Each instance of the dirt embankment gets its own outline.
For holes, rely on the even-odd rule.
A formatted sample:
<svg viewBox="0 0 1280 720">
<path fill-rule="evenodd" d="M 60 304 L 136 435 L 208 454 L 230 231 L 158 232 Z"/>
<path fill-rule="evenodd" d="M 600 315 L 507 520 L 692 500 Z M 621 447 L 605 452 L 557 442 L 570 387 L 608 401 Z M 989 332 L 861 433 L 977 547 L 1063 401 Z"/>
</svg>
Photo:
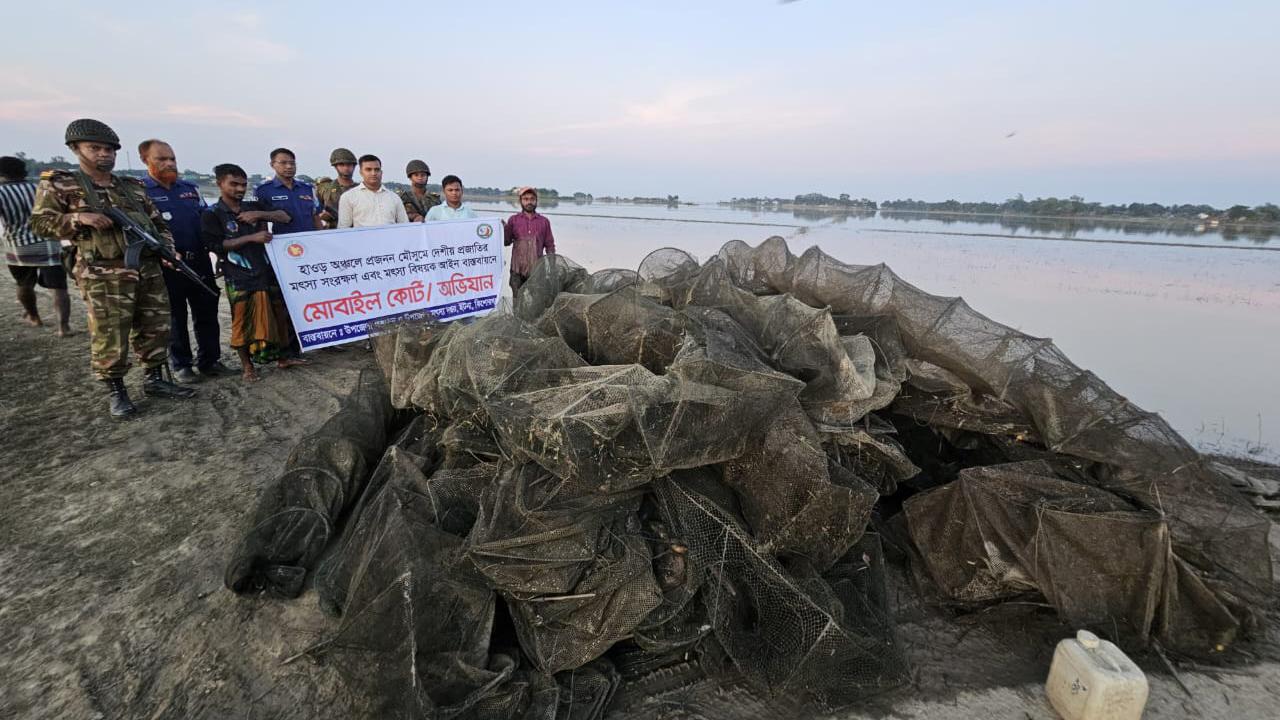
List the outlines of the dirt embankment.
<svg viewBox="0 0 1280 720">
<path fill-rule="evenodd" d="M 133 368 L 127 381 L 141 412 L 130 422 L 113 421 L 106 415 L 104 389 L 90 377 L 83 306 L 73 290 L 73 338 L 57 339 L 52 329 L 21 326 L 11 280 L 5 272 L 0 283 L 0 347 L 3 489 L 0 518 L 0 718 L 318 718 L 347 716 L 341 683 L 323 668 L 307 662 L 282 666 L 279 659 L 307 645 L 325 620 L 310 602 L 278 603 L 241 599 L 222 589 L 222 567 L 263 482 L 279 471 L 294 441 L 328 417 L 372 355 L 362 350 L 318 354 L 312 367 L 283 371 L 268 366 L 260 383 L 247 386 L 235 376 L 201 382 L 197 399 L 189 401 L 148 400 L 140 397 L 141 370 Z M 47 294 L 40 293 L 41 310 L 52 316 Z M 224 306 L 224 339 L 229 325 Z"/>
<path fill-rule="evenodd" d="M 236 376 L 200 383 L 200 397 L 188 402 L 140 399 L 140 417 L 124 424 L 107 418 L 103 389 L 89 377 L 83 306 L 73 292 L 75 338 L 57 339 L 51 329 L 20 326 L 12 282 L 4 272 L 0 276 L 0 412 L 3 503 L 0 514 L 0 718 L 306 718 L 310 720 L 365 717 L 362 703 L 322 659 L 281 663 L 321 638 L 332 625 L 318 610 L 312 593 L 293 601 L 238 598 L 222 588 L 222 570 L 263 483 L 278 472 L 294 442 L 326 420 L 372 355 L 362 350 L 317 354 L 314 366 L 290 371 L 264 370 L 262 382 L 245 386 Z M 902 638 L 916 671 L 911 685 L 843 717 L 1053 718 L 1039 688 L 1056 638 L 1069 634 L 1041 609 L 1009 607 L 953 618 L 919 603 L 907 587 L 895 587 Z M 1270 642 L 1250 645 L 1230 666 L 1211 670 L 1182 665 L 1178 674 L 1192 693 L 1188 696 L 1155 657 L 1139 659 L 1152 679 L 1151 718 L 1219 717 L 1272 718 L 1280 702 L 1280 658 L 1272 629 Z M 141 379 L 136 368 L 128 380 L 133 390 Z"/>
</svg>

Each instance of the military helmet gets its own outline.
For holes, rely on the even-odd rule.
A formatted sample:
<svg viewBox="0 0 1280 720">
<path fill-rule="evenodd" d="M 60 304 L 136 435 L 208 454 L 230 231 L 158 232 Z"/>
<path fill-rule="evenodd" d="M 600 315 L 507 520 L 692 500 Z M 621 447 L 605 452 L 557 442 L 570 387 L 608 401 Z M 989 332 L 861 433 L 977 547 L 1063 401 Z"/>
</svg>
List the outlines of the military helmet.
<svg viewBox="0 0 1280 720">
<path fill-rule="evenodd" d="M 339 164 L 356 164 L 357 160 L 353 152 L 348 149 L 339 147 L 332 151 L 329 158 L 329 162 L 331 166 Z"/>
<path fill-rule="evenodd" d="M 424 161 L 415 159 L 409 162 L 406 167 L 406 175 L 408 176 L 418 172 L 423 172 L 431 175 L 429 167 Z"/>
<path fill-rule="evenodd" d="M 65 134 L 65 142 L 68 146 L 80 141 L 96 142 L 113 146 L 118 151 L 121 146 L 118 135 L 106 124 L 94 119 L 83 118 L 72 121 L 67 127 Z"/>
</svg>

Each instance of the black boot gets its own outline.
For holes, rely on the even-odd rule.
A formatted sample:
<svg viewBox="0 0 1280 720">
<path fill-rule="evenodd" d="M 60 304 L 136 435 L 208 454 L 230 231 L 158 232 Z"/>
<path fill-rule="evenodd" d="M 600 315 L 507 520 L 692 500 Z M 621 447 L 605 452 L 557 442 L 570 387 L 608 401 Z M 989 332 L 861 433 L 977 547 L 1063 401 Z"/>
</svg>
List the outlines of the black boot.
<svg viewBox="0 0 1280 720">
<path fill-rule="evenodd" d="M 193 397 L 196 393 L 194 389 L 183 387 L 165 379 L 163 374 L 164 366 L 158 366 L 147 370 L 143 385 L 143 392 L 146 397 L 154 397 L 178 399 L 185 399 Z"/>
<path fill-rule="evenodd" d="M 128 395 L 122 379 L 109 379 L 101 381 L 107 386 L 109 394 L 109 407 L 110 415 L 116 419 L 124 419 L 136 413 L 137 409 L 131 401 Z"/>
</svg>

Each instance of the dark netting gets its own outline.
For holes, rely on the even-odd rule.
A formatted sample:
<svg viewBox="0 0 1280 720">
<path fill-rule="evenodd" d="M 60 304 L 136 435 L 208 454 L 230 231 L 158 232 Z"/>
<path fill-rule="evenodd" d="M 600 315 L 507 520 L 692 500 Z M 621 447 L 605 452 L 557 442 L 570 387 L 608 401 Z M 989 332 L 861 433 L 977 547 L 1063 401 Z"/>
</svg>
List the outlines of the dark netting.
<svg viewBox="0 0 1280 720">
<path fill-rule="evenodd" d="M 282 474 L 262 489 L 250 527 L 228 563 L 224 578 L 225 585 L 236 592 L 266 591 L 284 597 L 295 597 L 302 591 L 306 573 L 311 570 L 330 541 L 343 514 L 360 498 L 372 467 L 386 445 L 386 433 L 391 414 L 387 386 L 379 374 L 364 371 L 337 413 L 314 433 L 302 439 L 293 449 Z"/>
<path fill-rule="evenodd" d="M 861 537 L 878 496 L 875 489 L 859 478 L 831 461 L 821 445 L 821 440 L 797 402 L 793 400 L 789 406 L 778 407 L 776 418 L 763 437 L 738 457 L 723 465 L 723 482 L 737 493 L 742 514 L 761 550 L 773 555 L 799 556 L 821 569 L 827 569 Z"/>
<path fill-rule="evenodd" d="M 514 296 L 514 314 L 529 322 L 536 321 L 554 301 L 560 292 L 573 292 L 580 293 L 603 292 L 582 289 L 589 284 L 587 271 L 563 255 L 549 255 L 541 259 L 535 266 L 527 279 Z"/>
<path fill-rule="evenodd" d="M 868 316 L 889 315 L 895 320 L 905 351 L 912 357 L 935 364 L 967 382 L 973 391 L 1003 399 L 1024 415 L 1048 450 L 1101 463 L 1113 470 L 1100 479 L 1107 487 L 1169 517 L 1175 544 L 1184 560 L 1196 566 L 1212 582 L 1249 602 L 1264 602 L 1271 584 L 1266 522 L 1157 415 L 1140 410 L 1090 373 L 1075 366 L 1048 340 L 1031 337 L 995 322 L 970 309 L 961 299 L 932 296 L 902 281 L 885 266 L 850 266 L 812 247 L 792 263 L 789 274 L 779 268 L 765 273 L 789 281 L 771 286 L 774 292 L 789 292 L 806 303 L 830 307 L 836 315 Z M 778 255 L 772 250 L 750 260 L 759 265 Z"/>
<path fill-rule="evenodd" d="M 608 293 L 629 286 L 636 285 L 639 280 L 638 274 L 635 270 L 611 268 L 594 272 L 584 280 L 581 287 L 576 291 L 585 294 Z"/>
<path fill-rule="evenodd" d="M 1272 583 L 1266 520 L 1156 415 L 1142 411 L 1067 360 L 1051 343 L 994 323 L 956 299 L 932 296 L 898 279 L 887 267 L 840 264 L 813 247 L 797 258 L 779 237 L 755 247 L 732 241 L 706 264 L 670 247 L 649 255 L 636 272 L 609 270 L 592 275 L 560 255 L 542 258 L 513 305 L 468 324 L 417 323 L 387 329 L 375 344 L 389 387 L 379 392 L 406 417 L 389 448 L 369 431 L 379 423 L 341 421 L 297 450 L 285 478 L 309 478 L 309 484 L 277 484 L 247 541 L 276 564 L 238 559 L 233 567 L 286 567 L 298 585 L 321 545 L 331 549 L 314 580 L 323 605 L 340 616 L 338 629 L 319 649 L 386 714 L 439 718 L 575 718 L 660 716 L 677 695 L 697 715 L 731 716 L 719 696 L 760 717 L 837 709 L 906 681 L 909 665 L 897 640 L 877 527 L 889 528 L 928 594 L 961 609 L 1027 597 L 1051 603 L 1062 619 L 1133 647 L 1152 641 L 1191 655 L 1217 652 L 1257 627 Z M 311 469 L 335 454 L 352 460 L 352 479 L 338 484 Z M 352 505 L 340 539 L 330 531 Z"/>
<path fill-rule="evenodd" d="M 600 298 L 587 307 L 584 317 L 587 334 L 587 360 L 596 365 L 639 364 L 656 373 L 661 373 L 673 360 L 682 343 L 685 327 L 684 318 L 673 309 L 641 296 L 634 287 L 628 286 Z"/>
<path fill-rule="evenodd" d="M 861 696 L 904 681 L 907 667 L 898 650 L 887 612 L 875 614 L 858 613 L 861 606 L 885 606 L 883 599 L 867 599 L 859 589 L 843 584 L 847 596 L 859 598 L 848 607 L 833 587 L 801 558 L 785 566 L 754 539 L 733 508 L 718 500 L 716 487 L 705 493 L 695 484 L 666 479 L 656 482 L 656 494 L 664 516 L 686 547 L 691 571 L 705 576 L 702 592 L 708 611 L 707 621 L 736 669 L 769 695 L 805 696 L 826 707 L 841 707 Z M 871 592 L 883 593 L 882 583 Z"/>
<path fill-rule="evenodd" d="M 1183 575 L 1182 563 L 1174 556 L 1168 524 L 1155 512 L 1143 510 L 1109 491 L 1083 484 L 1084 479 L 1041 460 L 965 469 L 955 482 L 909 499 L 904 507 L 912 538 L 934 583 L 946 596 L 961 603 L 984 603 L 1030 593 L 1042 595 L 1068 622 L 1081 627 L 1110 627 L 1127 645 L 1141 645 L 1153 636 L 1169 648 L 1212 648 L 1232 643 L 1241 623 L 1191 574 Z"/>
<path fill-rule="evenodd" d="M 481 577 L 463 558 L 463 539 L 440 528 L 427 481 L 422 473 L 401 465 L 349 531 L 350 540 L 326 566 L 325 594 L 343 591 L 341 600 L 323 594 L 342 611 L 341 625 L 324 647 L 339 671 L 374 700 L 373 712 L 380 717 L 449 717 L 466 711 L 495 695 L 519 692 L 511 680 L 517 664 L 489 652 L 497 598 Z"/>
<path fill-rule="evenodd" d="M 674 248 L 664 248 L 650 253 L 642 262 L 637 270 L 639 285 L 650 297 L 668 306 L 679 307 L 683 306 L 690 288 L 696 280 L 701 269 L 695 257 L 682 250 Z"/>
<path fill-rule="evenodd" d="M 384 326 L 384 332 L 375 337 L 373 341 L 379 366 L 387 380 L 392 405 L 397 408 L 410 407 L 418 383 L 427 381 L 418 377 L 420 372 L 429 362 L 433 353 L 447 337 L 447 332 L 454 326 L 429 321 L 393 326 Z"/>
<path fill-rule="evenodd" d="M 894 437 L 895 429 L 890 425 L 886 427 L 880 423 L 873 425 L 869 422 L 863 426 L 826 434 L 829 450 L 835 462 L 872 485 L 883 495 L 892 495 L 897 492 L 899 483 L 916 477 L 921 469 L 914 464 L 902 446 Z"/>
</svg>

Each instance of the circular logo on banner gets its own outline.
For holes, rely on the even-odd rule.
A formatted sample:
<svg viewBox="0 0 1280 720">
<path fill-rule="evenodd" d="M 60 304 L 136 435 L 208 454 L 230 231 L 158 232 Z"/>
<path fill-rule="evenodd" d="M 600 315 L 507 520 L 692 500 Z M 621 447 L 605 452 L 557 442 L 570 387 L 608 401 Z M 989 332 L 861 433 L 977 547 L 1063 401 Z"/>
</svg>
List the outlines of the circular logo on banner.
<svg viewBox="0 0 1280 720">
<path fill-rule="evenodd" d="M 294 258 L 298 258 L 303 256 L 305 252 L 304 247 L 300 244 L 295 242 L 290 244 L 286 247 L 286 251 L 289 256 Z"/>
<path fill-rule="evenodd" d="M 481 239 L 488 239 L 493 234 L 493 227 L 488 223 L 477 226 L 476 233 Z"/>
</svg>

